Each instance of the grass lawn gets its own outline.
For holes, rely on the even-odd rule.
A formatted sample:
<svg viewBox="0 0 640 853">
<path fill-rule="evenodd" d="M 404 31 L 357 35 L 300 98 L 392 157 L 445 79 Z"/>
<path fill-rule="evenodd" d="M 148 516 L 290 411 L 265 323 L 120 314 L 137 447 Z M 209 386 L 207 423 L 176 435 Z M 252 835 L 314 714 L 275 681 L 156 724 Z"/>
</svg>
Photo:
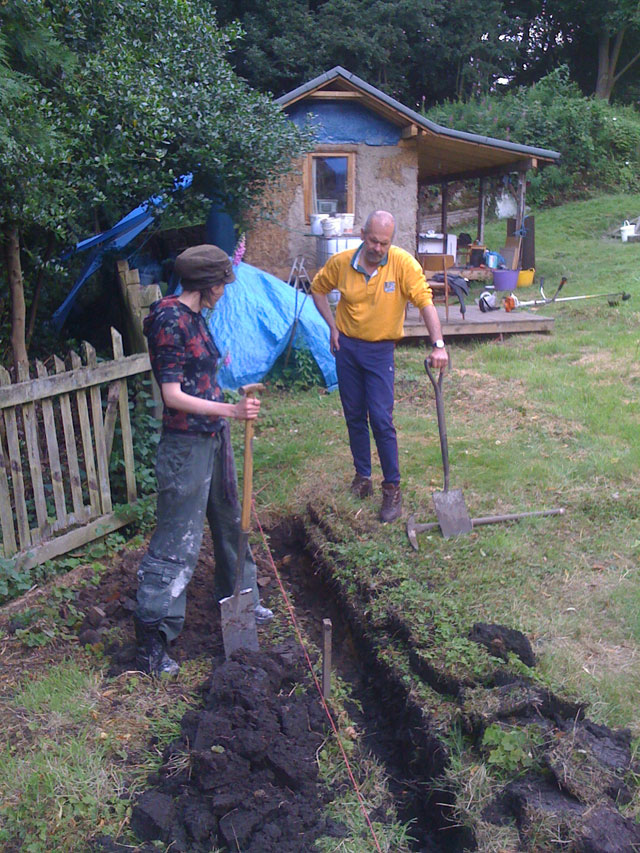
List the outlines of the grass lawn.
<svg viewBox="0 0 640 853">
<path fill-rule="evenodd" d="M 347 495 L 353 470 L 338 395 L 318 389 L 290 392 L 267 388 L 254 444 L 256 510 L 264 528 L 290 516 L 322 518 L 332 533 L 317 545 L 345 585 L 371 590 L 369 624 L 383 625 L 392 607 L 401 612 L 425 661 L 442 673 L 454 672 L 481 686 L 496 662 L 466 637 L 474 622 L 500 623 L 526 633 L 539 661 L 529 675 L 565 699 L 588 702 L 588 716 L 598 723 L 631 729 L 637 747 L 640 742 L 640 510 L 640 442 L 638 438 L 640 399 L 640 246 L 605 237 L 608 230 L 640 212 L 640 196 L 609 196 L 535 212 L 537 278 L 544 276 L 548 293 L 567 275 L 563 296 L 626 290 L 632 299 L 611 308 L 604 299 L 560 303 L 537 310 L 556 319 L 550 335 L 514 335 L 503 340 L 456 340 L 451 347 L 453 366 L 444 383 L 452 488 L 462 488 L 472 517 L 564 506 L 566 515 L 474 529 L 470 536 L 444 541 L 438 533 L 421 535 L 418 554 L 410 548 L 402 522 L 382 527 L 376 520 L 380 494 L 362 503 Z M 99 733 L 105 729 L 100 697 L 107 688 L 99 664 L 81 656 L 80 670 L 61 664 L 58 689 L 47 683 L 47 694 L 64 696 L 61 709 L 46 706 L 47 725 L 39 717 L 43 705 L 33 689 L 2 689 L 14 724 L 41 726 L 52 745 L 63 721 L 78 740 L 75 754 L 50 753 L 71 772 L 77 765 L 77 819 L 81 828 L 96 819 L 95 800 L 117 802 L 124 782 L 116 748 Z M 431 493 L 442 488 L 442 472 L 433 393 L 423 368 L 424 348 L 414 343 L 398 347 L 396 359 L 396 413 L 406 514 L 414 512 L 418 521 L 434 520 Z M 393 638 L 382 654 L 403 673 L 414 694 L 442 725 L 453 755 L 450 772 L 469 804 L 458 813 L 475 826 L 480 851 L 514 850 L 509 830 L 484 829 L 476 814 L 493 787 L 491 768 L 466 755 L 463 742 L 454 749 L 456 702 L 427 689 L 411 672 Z M 12 784 L 32 803 L 45 794 L 18 774 L 20 751 L 33 749 L 32 736 L 5 746 L 3 787 Z M 9 820 L 33 821 L 32 812 L 17 796 L 9 798 Z M 486 229 L 486 245 L 500 249 L 506 225 L 491 222 Z M 102 774 L 87 763 L 83 745 L 88 741 L 101 747 L 95 757 L 105 770 Z M 108 828 L 126 825 L 126 809 L 114 805 Z M 164 708 L 162 696 L 149 693 L 145 708 Z M 640 814 L 638 794 L 625 809 L 628 817 Z M 537 285 L 517 291 L 523 301 L 537 296 Z M 34 821 L 33 839 L 43 836 L 41 826 Z M 160 716 L 149 712 L 145 732 Z M 132 712 L 126 691 L 122 711 Z M 194 669 L 192 689 L 202 672 Z M 34 841 L 28 850 L 45 850 Z M 140 767 L 148 765 L 141 748 Z"/>
<path fill-rule="evenodd" d="M 471 536 L 444 542 L 437 533 L 423 536 L 418 556 L 407 547 L 402 525 L 381 528 L 375 521 L 378 500 L 359 503 L 345 496 L 352 471 L 338 396 L 311 391 L 301 394 L 267 394 L 255 451 L 258 512 L 268 517 L 299 513 L 308 501 L 332 505 L 344 525 L 366 523 L 366 543 L 373 548 L 377 542 L 397 570 L 411 576 L 417 588 L 428 580 L 443 584 L 464 621 L 500 621 L 524 631 L 534 640 L 541 667 L 554 688 L 591 701 L 590 713 L 597 721 L 627 726 L 640 736 L 638 644 L 640 640 L 639 524 L 640 460 L 638 421 L 640 398 L 640 246 L 604 238 L 605 231 L 640 209 L 640 197 L 609 196 L 536 213 L 536 277 L 544 275 L 549 293 L 563 274 L 568 277 L 563 296 L 624 290 L 632 294 L 631 300 L 610 308 L 605 300 L 575 301 L 536 309 L 556 319 L 551 335 L 514 335 L 503 340 L 453 342 L 453 369 L 444 382 L 452 487 L 462 488 L 472 516 L 564 506 L 565 517 L 540 519 L 514 525 L 478 528 Z M 397 351 L 397 416 L 405 507 L 423 521 L 434 519 L 430 495 L 443 485 L 433 394 L 422 364 L 425 352 L 421 346 L 400 346 Z M 500 247 L 505 223 L 494 222 L 487 227 L 486 245 Z M 536 285 L 518 290 L 519 299 L 530 299 L 539 294 Z M 356 538 L 352 547 L 362 549 L 362 540 Z"/>
</svg>

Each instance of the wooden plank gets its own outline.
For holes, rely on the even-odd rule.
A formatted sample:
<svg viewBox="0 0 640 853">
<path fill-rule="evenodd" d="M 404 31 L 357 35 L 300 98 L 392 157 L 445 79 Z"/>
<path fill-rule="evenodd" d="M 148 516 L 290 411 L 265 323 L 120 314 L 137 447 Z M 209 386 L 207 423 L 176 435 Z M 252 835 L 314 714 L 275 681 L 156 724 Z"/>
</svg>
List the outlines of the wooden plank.
<svg viewBox="0 0 640 853">
<path fill-rule="evenodd" d="M 76 393 L 76 403 L 80 425 L 84 460 L 91 511 L 91 517 L 100 515 L 100 498 L 90 422 L 89 417 L 87 399 L 87 393 L 83 388 L 79 388 Z M 71 351 L 70 358 L 73 370 L 79 370 L 82 364 L 79 356 Z"/>
<path fill-rule="evenodd" d="M 119 259 L 116 263 L 119 284 L 123 299 L 126 305 L 126 279 L 129 269 L 129 265 L 127 261 L 123 259 Z"/>
<path fill-rule="evenodd" d="M 362 93 L 354 91 L 326 90 L 319 90 L 308 94 L 308 99 L 319 100 L 361 100 L 363 97 Z"/>
<path fill-rule="evenodd" d="M 112 451 L 118 403 L 120 396 L 120 389 L 124 380 L 118 380 L 109 385 L 107 396 L 107 405 L 104 417 L 105 442 L 106 446 L 107 459 L 110 459 Z"/>
<path fill-rule="evenodd" d="M 102 513 L 107 514 L 112 511 L 112 506 L 105 435 L 100 388 L 96 386 L 92 386 L 89 391 L 90 404 L 98 473 L 98 482 Z M 86 361 L 89 366 L 95 366 L 97 362 L 96 350 L 87 342 L 83 342 L 83 347 Z"/>
<path fill-rule="evenodd" d="M 138 269 L 134 268 L 128 270 L 125 277 L 127 286 L 134 285 L 140 286 L 140 280 L 139 273 Z"/>
<path fill-rule="evenodd" d="M 443 306 L 436 306 L 440 318 L 444 339 L 459 336 L 470 336 L 493 335 L 516 333 L 547 333 L 553 330 L 554 318 L 527 311 L 520 310 L 512 312 L 499 311 L 484 313 L 474 304 L 468 304 L 465 319 L 460 316 L 455 306 L 450 310 L 449 321 L 445 320 Z M 410 306 L 404 325 L 404 338 L 427 337 L 427 332 L 420 315 L 415 306 Z"/>
<path fill-rule="evenodd" d="M 127 284 L 127 299 L 129 310 L 134 311 L 140 308 L 140 287 L 139 283 Z M 133 270 L 130 272 L 137 272 L 137 270 Z"/>
<path fill-rule="evenodd" d="M 11 473 L 15 503 L 14 509 L 18 531 L 20 547 L 25 548 L 31 545 L 31 537 L 27 511 L 20 448 L 19 438 L 15 408 L 11 407 L 4 412 L 8 454 Z M 0 388 L 10 385 L 11 381 L 9 374 L 4 368 L 0 367 Z"/>
<path fill-rule="evenodd" d="M 135 462 L 133 448 L 133 441 L 129 409 L 128 389 L 126 381 L 122 380 L 120 384 L 119 406 L 125 469 L 125 475 L 128 503 L 133 502 L 137 496 L 137 490 L 135 474 Z M 123 351 L 122 336 L 113 328 L 111 329 L 113 353 L 115 359 L 123 357 Z"/>
<path fill-rule="evenodd" d="M 505 246 L 500 250 L 500 254 L 504 257 L 506 269 L 518 269 L 519 258 L 520 259 L 522 239 L 520 235 L 507 235 L 505 242 Z"/>
<path fill-rule="evenodd" d="M 89 518 L 89 508 L 84 506 L 82 491 L 82 485 L 78 460 L 75 431 L 69 394 L 61 394 L 59 398 L 65 445 L 68 475 L 73 505 L 73 513 L 76 519 Z M 54 356 L 54 365 L 57 374 L 65 373 L 66 367 L 60 358 Z"/>
<path fill-rule="evenodd" d="M 59 450 L 53 403 L 50 397 L 42 401 L 42 411 L 48 455 L 48 466 L 51 479 L 56 510 L 56 516 L 59 526 L 66 526 L 67 512 L 63 478 Z M 36 361 L 36 372 L 39 377 L 45 377 L 49 374 L 44 364 L 40 361 Z"/>
<path fill-rule="evenodd" d="M 83 526 L 70 531 L 60 536 L 42 543 L 36 547 L 24 550 L 15 556 L 21 568 L 28 569 L 66 553 L 72 550 L 106 535 L 129 523 L 136 517 L 136 507 L 118 507 L 116 511 L 100 517 Z"/>
<path fill-rule="evenodd" d="M 39 400 L 43 398 L 76 391 L 80 388 L 85 388 L 150 371 L 149 355 L 145 352 L 129 356 L 117 361 L 110 361 L 95 365 L 85 367 L 80 363 L 76 369 L 44 378 L 18 382 L 12 385 L 0 387 L 0 409 L 10 406 L 15 406 Z"/>
<path fill-rule="evenodd" d="M 48 518 L 41 463 L 38 432 L 37 414 L 34 403 L 25 403 L 22 407 L 22 414 L 24 429 L 24 436 L 27 449 L 31 482 L 37 521 L 37 528 L 32 528 L 31 535 L 32 542 L 37 542 L 48 529 Z M 18 364 L 18 375 L 21 382 L 28 381 L 28 365 L 23 362 Z"/>
<path fill-rule="evenodd" d="M 162 298 L 162 292 L 160 286 L 155 284 L 140 287 L 139 305 L 140 304 L 141 309 L 148 308 L 156 301 Z M 143 311 L 143 316 L 149 313 Z"/>
<path fill-rule="evenodd" d="M 518 239 L 518 244 L 513 254 L 511 266 L 511 270 L 515 270 L 519 269 L 521 250 L 522 239 L 520 236 Z"/>
<path fill-rule="evenodd" d="M 4 428 L 0 432 L 0 525 L 2 533 L 2 549 L 4 557 L 11 557 L 17 550 L 17 546 L 14 527 L 13 514 L 11 510 L 12 504 L 9 482 L 9 460 L 5 445 L 6 432 Z"/>
</svg>

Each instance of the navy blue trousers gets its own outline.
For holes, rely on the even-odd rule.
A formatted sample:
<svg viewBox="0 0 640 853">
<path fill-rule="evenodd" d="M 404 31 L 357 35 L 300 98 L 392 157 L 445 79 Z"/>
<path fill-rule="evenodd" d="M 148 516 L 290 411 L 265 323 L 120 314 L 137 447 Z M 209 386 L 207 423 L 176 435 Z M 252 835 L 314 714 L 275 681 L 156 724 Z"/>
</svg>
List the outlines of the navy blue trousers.
<svg viewBox="0 0 640 853">
<path fill-rule="evenodd" d="M 371 456 L 369 424 L 373 433 L 382 469 L 384 482 L 398 484 L 400 479 L 396 430 L 393 423 L 394 385 L 394 361 L 395 341 L 372 342 L 349 337 L 340 333 L 339 343 L 340 347 L 336 354 L 336 366 L 339 390 L 349 436 L 350 446 L 356 472 L 365 477 L 371 477 Z"/>
</svg>

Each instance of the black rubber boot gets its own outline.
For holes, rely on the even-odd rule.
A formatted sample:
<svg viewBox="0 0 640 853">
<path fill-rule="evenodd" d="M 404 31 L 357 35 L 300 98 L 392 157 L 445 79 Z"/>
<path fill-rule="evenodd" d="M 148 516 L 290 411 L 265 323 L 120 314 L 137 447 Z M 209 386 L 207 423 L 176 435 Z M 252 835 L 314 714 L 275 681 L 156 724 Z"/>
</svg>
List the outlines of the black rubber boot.
<svg viewBox="0 0 640 853">
<path fill-rule="evenodd" d="M 148 674 L 158 676 L 176 676 L 179 671 L 179 664 L 166 653 L 166 642 L 163 634 L 158 630 L 157 623 L 143 623 L 134 614 L 134 623 L 137 647 L 136 654 L 136 665 L 137 669 Z"/>
</svg>

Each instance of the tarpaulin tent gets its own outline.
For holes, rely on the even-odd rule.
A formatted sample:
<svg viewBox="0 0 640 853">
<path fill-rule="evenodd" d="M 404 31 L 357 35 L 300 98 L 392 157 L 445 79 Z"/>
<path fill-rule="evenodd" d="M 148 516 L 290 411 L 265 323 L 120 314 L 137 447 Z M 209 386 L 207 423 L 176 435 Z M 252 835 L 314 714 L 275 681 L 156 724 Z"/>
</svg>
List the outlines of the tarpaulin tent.
<svg viewBox="0 0 640 853">
<path fill-rule="evenodd" d="M 293 348 L 306 347 L 311 351 L 330 391 L 338 387 L 334 359 L 329 350 L 329 329 L 317 311 L 310 297 L 270 274 L 243 262 L 235 267 L 236 281 L 226 289 L 223 297 L 208 318 L 209 327 L 223 358 L 219 378 L 222 387 L 233 388 L 263 379 L 288 346 L 295 331 Z M 59 329 L 63 325 L 82 286 L 100 266 L 107 250 L 120 250 L 154 221 L 155 213 L 170 202 L 170 194 L 153 198 L 133 210 L 109 230 L 80 242 L 63 257 L 68 258 L 82 251 L 91 250 L 89 259 L 81 275 L 64 301 L 52 316 L 53 322 Z M 228 251 L 234 234 L 232 219 L 219 208 L 220 202 L 214 200 L 206 229 L 208 238 Z M 185 175 L 175 182 L 172 192 L 190 187 L 192 175 Z"/>
<path fill-rule="evenodd" d="M 298 321 L 295 329 L 294 348 L 306 347 L 310 350 L 321 371 L 329 391 L 337 387 L 335 360 L 329 349 L 329 328 L 315 307 L 311 298 L 271 274 L 245 263 L 241 263 L 234 267 L 236 280 L 225 288 L 224 294 L 214 310 L 207 313 L 207 322 L 213 338 L 222 356 L 222 362 L 218 378 L 222 387 L 234 389 L 241 385 L 262 380 L 289 345 L 296 317 Z"/>
</svg>

